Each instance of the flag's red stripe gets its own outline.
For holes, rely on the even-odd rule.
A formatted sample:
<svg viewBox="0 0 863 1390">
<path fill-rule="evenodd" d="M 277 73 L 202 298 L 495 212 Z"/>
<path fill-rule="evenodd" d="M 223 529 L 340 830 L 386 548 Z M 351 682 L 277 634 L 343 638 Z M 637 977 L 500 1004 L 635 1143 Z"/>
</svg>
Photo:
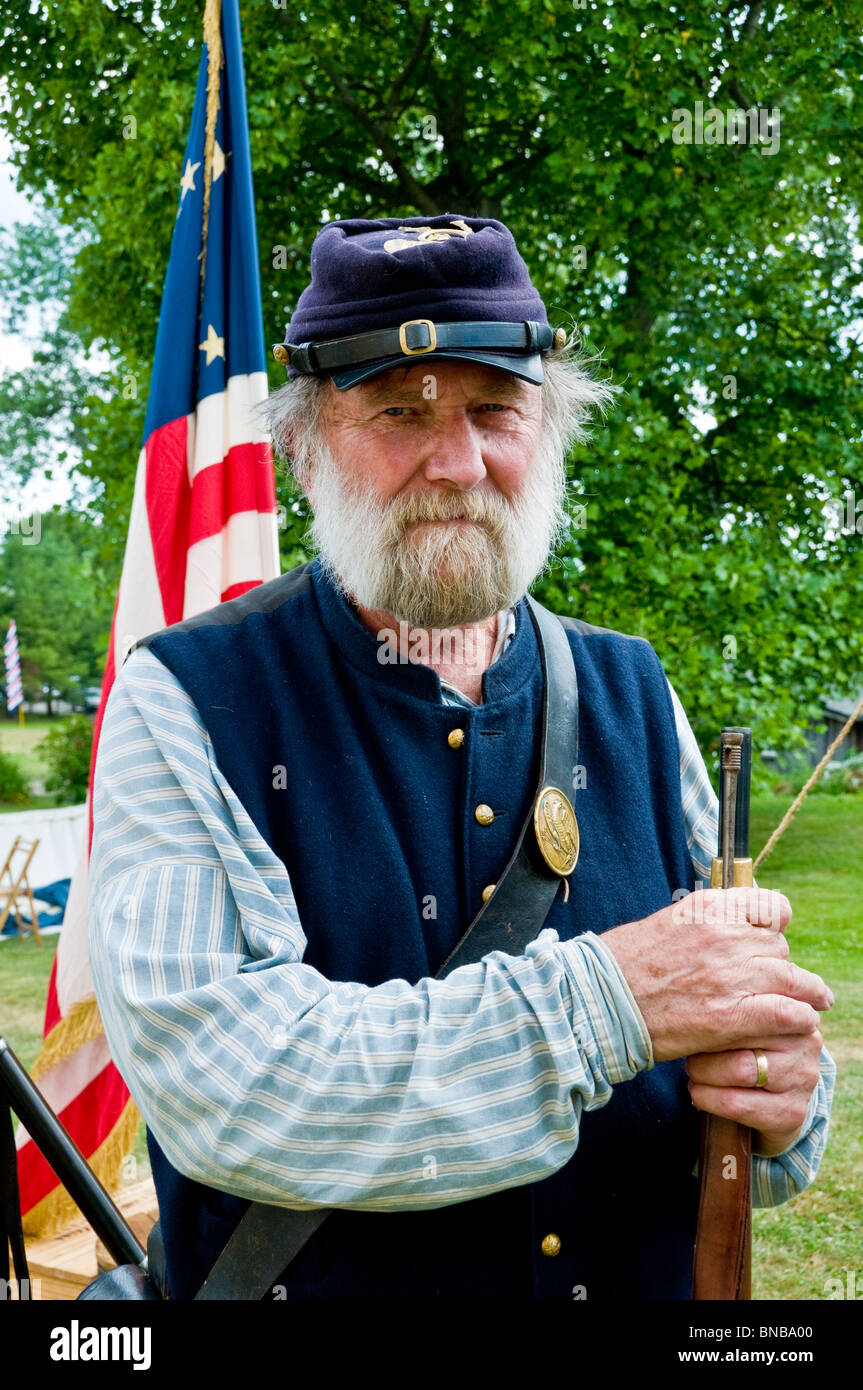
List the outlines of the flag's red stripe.
<svg viewBox="0 0 863 1390">
<path fill-rule="evenodd" d="M 43 1037 L 47 1037 L 52 1028 L 60 1021 L 62 1016 L 59 1005 L 56 982 L 57 970 L 57 955 L 55 951 L 49 983 L 45 1014 Z"/>
<path fill-rule="evenodd" d="M 87 849 L 88 861 L 91 850 L 93 831 L 93 799 L 92 795 L 97 752 L 106 706 L 115 678 L 115 634 L 117 611 L 119 603 L 119 588 L 114 605 L 105 670 L 102 682 L 99 706 L 95 717 L 88 784 L 88 810 Z M 46 1035 L 49 1030 L 46 1017 Z"/>
<path fill-rule="evenodd" d="M 57 1115 L 65 1129 L 70 1133 L 86 1158 L 90 1158 L 116 1124 L 128 1100 L 128 1092 L 113 1062 L 109 1064 Z M 33 1141 L 29 1140 L 19 1152 L 19 1171 L 21 1210 L 25 1213 L 57 1187 L 57 1177 Z"/>
<path fill-rule="evenodd" d="M 146 443 L 146 504 L 156 572 L 162 598 L 166 625 L 181 621 L 183 614 L 191 489 L 188 479 L 187 460 L 187 417 L 183 416 L 153 431 Z"/>
<path fill-rule="evenodd" d="M 194 478 L 189 517 L 188 546 L 219 533 L 234 514 L 251 511 L 274 512 L 276 504 L 272 463 L 269 446 L 262 443 L 234 445 L 222 460 L 201 470 Z"/>
<path fill-rule="evenodd" d="M 225 602 L 231 599 L 236 598 L 254 588 L 258 586 L 262 582 L 258 579 L 243 581 L 232 585 L 227 589 L 223 591 L 220 597 L 220 602 Z"/>
</svg>

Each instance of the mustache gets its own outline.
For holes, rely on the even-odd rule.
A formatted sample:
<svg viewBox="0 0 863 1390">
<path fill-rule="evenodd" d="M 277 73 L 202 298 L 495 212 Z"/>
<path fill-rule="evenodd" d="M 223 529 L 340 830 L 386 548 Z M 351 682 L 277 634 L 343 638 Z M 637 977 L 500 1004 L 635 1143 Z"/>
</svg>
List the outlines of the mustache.
<svg viewBox="0 0 863 1390">
<path fill-rule="evenodd" d="M 511 505 L 501 493 L 475 492 L 432 492 L 415 494 L 405 499 L 393 499 L 387 508 L 389 523 L 402 528 L 414 523 L 455 520 L 463 517 L 470 521 L 492 526 L 499 525 L 502 517 L 510 513 Z"/>
</svg>

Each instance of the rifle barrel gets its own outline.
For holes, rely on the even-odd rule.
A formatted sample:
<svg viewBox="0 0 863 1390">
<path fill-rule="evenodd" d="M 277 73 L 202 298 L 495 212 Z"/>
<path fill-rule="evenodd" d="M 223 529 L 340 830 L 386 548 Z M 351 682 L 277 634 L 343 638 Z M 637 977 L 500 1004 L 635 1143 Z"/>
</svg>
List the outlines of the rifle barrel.
<svg viewBox="0 0 863 1390">
<path fill-rule="evenodd" d="M 701 1117 L 700 1186 L 693 1278 L 693 1300 L 748 1301 L 751 1296 L 751 1129 L 707 1112 Z M 714 863 L 711 887 L 749 886 L 752 882 L 752 868 L 749 856 L 749 813 L 751 770 L 751 729 L 742 728 L 723 728 L 719 799 L 720 814 L 718 856 Z"/>
<path fill-rule="evenodd" d="M 744 735 L 741 747 L 741 765 L 737 780 L 734 819 L 734 858 L 745 859 L 749 857 L 752 732 L 750 728 L 729 727 L 722 730 L 723 734 L 729 733 Z M 725 811 L 723 791 L 723 769 L 720 767 L 719 845 L 723 845 Z"/>
</svg>

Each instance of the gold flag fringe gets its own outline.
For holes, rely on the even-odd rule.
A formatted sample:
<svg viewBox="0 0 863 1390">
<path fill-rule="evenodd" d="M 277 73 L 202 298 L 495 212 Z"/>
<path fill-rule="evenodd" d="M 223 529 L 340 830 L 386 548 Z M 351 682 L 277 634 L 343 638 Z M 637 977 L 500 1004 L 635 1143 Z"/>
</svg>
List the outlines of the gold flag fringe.
<svg viewBox="0 0 863 1390">
<path fill-rule="evenodd" d="M 95 997 L 91 997 L 75 1003 L 64 1017 L 57 1023 L 44 1040 L 39 1054 L 30 1072 L 31 1078 L 36 1081 L 60 1062 L 70 1057 L 86 1043 L 103 1034 L 103 1026 Z"/>
<path fill-rule="evenodd" d="M 203 299 L 204 279 L 207 245 L 208 221 L 215 143 L 215 130 L 220 101 L 220 70 L 222 63 L 221 22 L 221 0 L 207 0 L 203 23 L 203 35 L 208 51 L 207 107 L 205 138 L 203 219 L 203 236 L 201 260 L 200 294 Z"/>
<path fill-rule="evenodd" d="M 95 996 L 75 1003 L 49 1033 L 30 1072 L 31 1078 L 36 1082 L 60 1063 L 73 1055 L 88 1042 L 104 1033 L 103 1026 Z M 96 1151 L 87 1161 L 104 1186 L 110 1190 L 118 1181 L 123 1161 L 133 1146 L 140 1116 L 135 1103 L 129 1098 L 116 1124 Z M 23 1225 L 25 1234 L 32 1237 L 48 1237 L 81 1215 L 77 1206 L 60 1183 L 25 1215 Z"/>
<path fill-rule="evenodd" d="M 141 1115 L 130 1097 L 114 1128 L 87 1162 L 105 1188 L 110 1190 L 117 1185 L 123 1161 L 132 1149 Z M 23 1229 L 26 1236 L 33 1238 L 50 1236 L 81 1216 L 81 1212 L 66 1190 L 60 1184 L 26 1214 L 23 1220 Z"/>
</svg>

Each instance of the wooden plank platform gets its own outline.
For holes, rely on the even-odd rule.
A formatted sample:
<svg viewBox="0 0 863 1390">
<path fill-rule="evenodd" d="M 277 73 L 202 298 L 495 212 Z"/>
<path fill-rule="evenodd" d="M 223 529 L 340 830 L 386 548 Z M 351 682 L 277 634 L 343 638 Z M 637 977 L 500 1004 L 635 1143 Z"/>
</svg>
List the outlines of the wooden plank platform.
<svg viewBox="0 0 863 1390">
<path fill-rule="evenodd" d="M 53 1237 L 26 1241 L 27 1256 L 31 1279 L 31 1297 L 46 1300 L 74 1300 L 84 1287 L 95 1278 L 100 1271 L 114 1266 L 114 1262 L 87 1222 L 81 1218 Z M 112 1196 L 140 1243 L 145 1247 L 148 1233 L 158 1216 L 158 1204 L 152 1179 L 149 1174 L 145 1179 L 123 1184 Z"/>
</svg>

